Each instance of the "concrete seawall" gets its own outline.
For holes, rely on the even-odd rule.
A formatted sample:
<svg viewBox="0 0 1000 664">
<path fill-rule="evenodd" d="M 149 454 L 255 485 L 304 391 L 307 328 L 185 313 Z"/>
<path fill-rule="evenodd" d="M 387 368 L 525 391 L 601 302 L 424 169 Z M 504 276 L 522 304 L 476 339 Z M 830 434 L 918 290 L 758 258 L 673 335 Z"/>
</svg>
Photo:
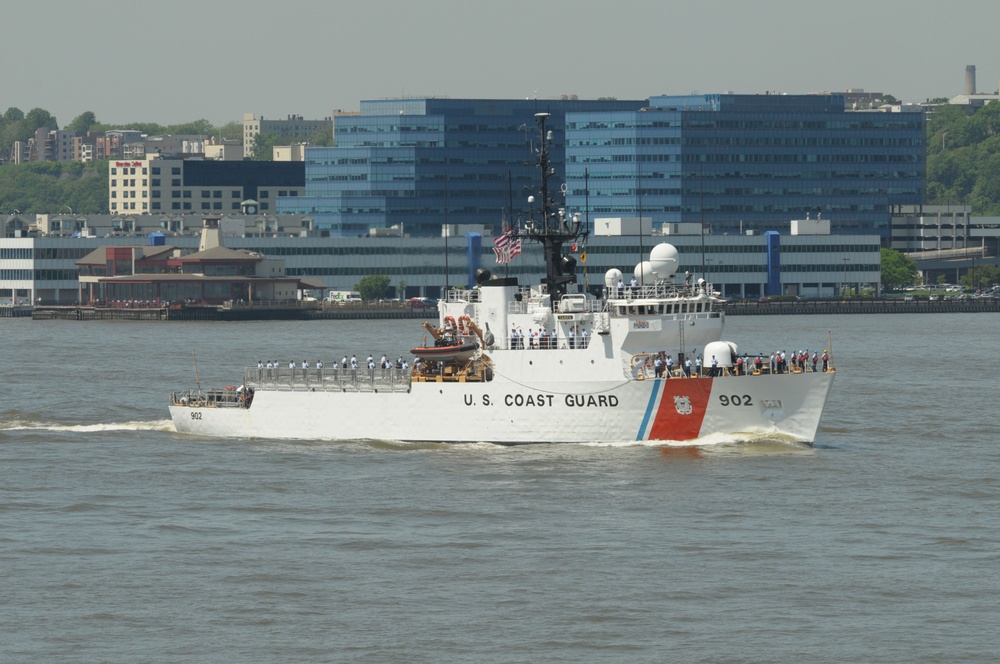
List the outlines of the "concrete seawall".
<svg viewBox="0 0 1000 664">
<path fill-rule="evenodd" d="M 817 300 L 750 302 L 734 301 L 728 302 L 721 308 L 729 315 L 798 315 L 821 314 L 889 314 L 922 313 L 1000 313 L 1000 299 L 983 298 L 981 299 L 949 300 L 936 301 L 891 299 L 881 300 Z"/>
</svg>

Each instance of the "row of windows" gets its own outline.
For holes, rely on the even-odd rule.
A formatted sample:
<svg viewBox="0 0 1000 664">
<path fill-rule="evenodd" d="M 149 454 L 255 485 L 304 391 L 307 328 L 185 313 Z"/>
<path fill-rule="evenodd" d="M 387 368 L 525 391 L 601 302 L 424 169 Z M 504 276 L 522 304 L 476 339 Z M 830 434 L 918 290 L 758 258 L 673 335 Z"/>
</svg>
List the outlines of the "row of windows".
<svg viewBox="0 0 1000 664">
<path fill-rule="evenodd" d="M 734 119 L 708 118 L 701 116 L 655 120 L 639 115 L 626 120 L 618 119 L 606 121 L 566 122 L 567 135 L 572 130 L 647 129 L 659 128 L 710 129 L 749 131 L 785 131 L 804 130 L 808 131 L 829 130 L 841 131 L 848 130 L 882 130 L 886 129 L 920 131 L 924 125 L 922 115 L 917 112 L 905 119 L 886 115 L 879 117 L 869 115 L 867 119 L 838 115 L 838 119 Z"/>
<path fill-rule="evenodd" d="M 32 250 L 29 248 L 2 248 L 0 251 L 0 260 L 11 260 L 32 259 Z"/>
<path fill-rule="evenodd" d="M 110 171 L 110 175 L 117 175 L 119 171 L 123 175 L 135 175 L 137 169 L 134 167 L 111 167 Z M 147 174 L 147 168 L 142 166 L 141 171 L 142 176 Z M 158 172 L 158 169 L 154 169 L 155 172 Z"/>
<path fill-rule="evenodd" d="M 225 205 L 221 202 L 200 202 L 200 210 L 223 210 Z M 176 201 L 171 203 L 171 210 L 194 210 L 192 202 L 180 202 Z M 238 202 L 233 202 L 229 204 L 229 209 L 236 211 L 241 210 L 241 204 Z M 151 210 L 160 210 L 164 209 L 159 201 L 153 201 L 151 205 Z M 259 208 L 263 211 L 270 209 L 269 203 L 261 203 Z M 114 204 L 112 204 L 112 209 L 115 209 Z"/>
</svg>

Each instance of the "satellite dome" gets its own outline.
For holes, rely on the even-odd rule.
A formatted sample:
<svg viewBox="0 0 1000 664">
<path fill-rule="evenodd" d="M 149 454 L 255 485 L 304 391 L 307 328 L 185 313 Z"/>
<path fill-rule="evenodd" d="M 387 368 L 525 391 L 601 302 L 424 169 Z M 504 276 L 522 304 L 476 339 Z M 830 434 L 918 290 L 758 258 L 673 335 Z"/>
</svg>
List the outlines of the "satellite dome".
<svg viewBox="0 0 1000 664">
<path fill-rule="evenodd" d="M 661 243 L 652 248 L 650 255 L 650 262 L 653 271 L 659 279 L 665 279 L 672 278 L 676 273 L 679 263 L 679 256 L 678 252 L 674 246 L 668 243 Z"/>
</svg>

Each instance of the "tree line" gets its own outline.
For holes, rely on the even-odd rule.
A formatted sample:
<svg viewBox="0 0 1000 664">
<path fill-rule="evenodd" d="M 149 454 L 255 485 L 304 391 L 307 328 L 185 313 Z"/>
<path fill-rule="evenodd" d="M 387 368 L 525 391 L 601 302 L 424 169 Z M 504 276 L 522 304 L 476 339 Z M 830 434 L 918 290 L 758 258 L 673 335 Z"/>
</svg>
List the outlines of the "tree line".
<svg viewBox="0 0 1000 664">
<path fill-rule="evenodd" d="M 34 162 L 18 165 L 10 164 L 12 146 L 17 141 L 26 141 L 34 137 L 37 129 L 58 127 L 57 119 L 45 109 L 34 108 L 26 112 L 11 106 L 0 118 L 0 216 L 17 212 L 27 214 L 53 213 L 96 214 L 108 212 L 108 161 L 80 162 Z M 99 122 L 94 113 L 87 110 L 61 129 L 83 134 L 89 131 L 102 133 L 112 129 L 133 130 L 148 135 L 197 135 L 225 140 L 243 140 L 243 123 L 236 121 L 217 126 L 204 119 L 173 125 L 141 122 L 111 125 Z M 248 158 L 264 161 L 272 159 L 272 147 L 287 141 L 276 134 L 262 133 L 257 139 Z M 308 141 L 310 145 L 332 146 L 332 126 L 315 133 Z"/>
</svg>

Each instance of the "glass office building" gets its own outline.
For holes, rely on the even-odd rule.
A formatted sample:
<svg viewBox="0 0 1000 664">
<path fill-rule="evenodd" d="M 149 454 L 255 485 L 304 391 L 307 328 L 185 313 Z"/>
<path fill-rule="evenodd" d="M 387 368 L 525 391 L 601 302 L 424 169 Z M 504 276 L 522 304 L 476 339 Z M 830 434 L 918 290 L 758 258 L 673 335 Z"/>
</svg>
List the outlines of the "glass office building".
<svg viewBox="0 0 1000 664">
<path fill-rule="evenodd" d="M 359 116 L 338 117 L 334 125 L 335 147 L 306 149 L 306 195 L 279 201 L 278 212 L 310 215 L 320 231 L 328 231 L 331 236 L 355 236 L 369 233 L 370 229 L 398 226 L 412 236 L 440 236 L 442 224 L 480 225 L 486 228 L 499 229 L 503 219 L 527 218 L 528 208 L 526 188 L 538 183 L 534 151 L 539 142 L 534 113 L 548 112 L 555 146 L 551 159 L 557 174 L 556 188 L 563 182 L 564 116 L 570 112 L 635 111 L 647 105 L 647 101 L 555 99 L 549 100 L 485 100 L 432 98 L 361 101 Z"/>
<path fill-rule="evenodd" d="M 650 217 L 655 224 L 674 222 L 704 223 L 708 233 L 727 234 L 773 230 L 788 233 L 791 220 L 820 216 L 829 220 L 834 234 L 876 234 L 888 242 L 891 206 L 922 203 L 925 191 L 925 155 L 923 112 L 844 111 L 844 95 L 728 95 L 652 96 L 647 107 L 636 111 L 567 113 L 565 155 L 569 210 L 587 210 L 590 217 Z"/>
</svg>

